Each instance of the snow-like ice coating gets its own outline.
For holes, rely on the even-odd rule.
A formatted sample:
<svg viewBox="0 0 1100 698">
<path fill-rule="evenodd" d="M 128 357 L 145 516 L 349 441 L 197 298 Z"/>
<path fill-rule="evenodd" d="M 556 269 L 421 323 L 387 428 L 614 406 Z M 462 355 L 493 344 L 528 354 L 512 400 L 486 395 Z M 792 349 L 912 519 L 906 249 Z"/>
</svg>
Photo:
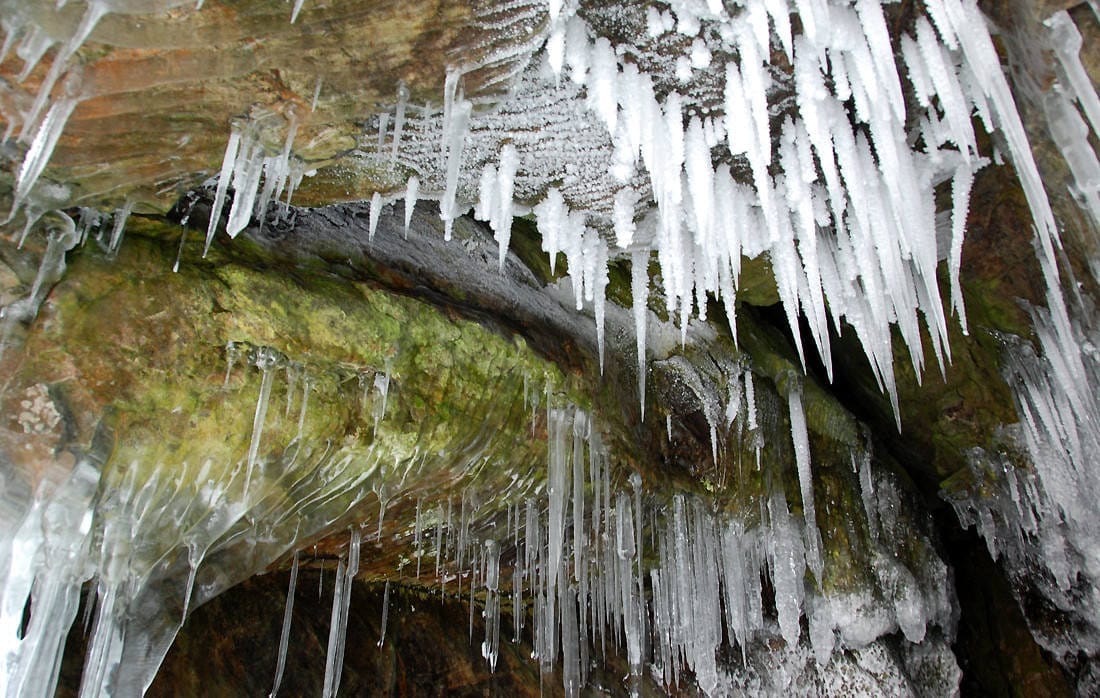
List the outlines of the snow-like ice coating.
<svg viewBox="0 0 1100 698">
<path fill-rule="evenodd" d="M 440 110 L 412 110 L 405 88 L 348 160 L 351 166 L 390 171 L 394 186 L 370 192 L 370 238 L 383 207 L 404 200 L 406 235 L 417 200 L 437 199 L 449 238 L 453 221 L 470 210 L 494 230 L 503 270 L 514 216 L 534 216 L 553 271 L 559 251 L 567 260 L 576 308 L 592 312 L 602 365 L 609 262 L 629 256 L 643 410 L 651 294 L 678 321 L 685 344 L 690 319 L 705 319 L 708 295 L 721 300 L 736 336 L 735 309 L 742 258 L 768 257 L 800 358 L 806 364 L 801 316 L 831 378 L 830 337 L 843 324 L 856 333 L 878 381 L 898 412 L 892 332 L 897 330 L 919 377 L 929 346 L 941 370 L 949 359 L 949 313 L 967 330 L 959 275 L 971 185 L 983 166 L 975 123 L 1003 141 L 1030 206 L 1049 307 L 1034 312 L 1043 355 L 1009 341 L 1006 374 L 1016 390 L 1020 441 L 1035 466 L 1023 479 L 988 453 L 974 452 L 976 463 L 995 461 L 1007 477 L 1005 501 L 956 504 L 962 520 L 977 522 L 992 551 L 1043 566 L 1072 609 L 1095 619 L 1100 576 L 1094 454 L 1099 450 L 1096 358 L 1091 331 L 1070 321 L 1057 262 L 1058 229 L 987 24 L 974 0 L 930 0 L 910 32 L 892 36 L 878 0 L 746 0 L 734 3 L 675 0 L 619 10 L 639 29 L 634 43 L 600 33 L 611 11 L 552 0 L 516 6 L 540 20 L 539 29 L 505 56 L 489 55 L 482 62 L 515 61 L 507 98 L 486 102 L 464 92 L 463 76 L 479 65 L 451 65 Z M 870 471 L 868 454 L 852 448 L 872 537 L 874 579 L 843 593 L 827 591 L 801 383 L 792 380 L 785 395 L 802 517 L 792 515 L 783 486 L 772 484 L 754 520 L 713 510 L 702 498 L 680 494 L 656 503 L 615 480 L 596 416 L 570 406 L 548 406 L 546 487 L 525 490 L 508 512 L 508 539 L 479 538 L 463 491 L 458 521 L 435 511 L 434 544 L 416 511 L 416 559 L 433 554 L 437 575 L 484 597 L 484 658 L 496 668 L 502 596 L 531 606 L 535 655 L 545 672 L 560 665 L 567 695 L 580 694 L 595 647 L 624 650 L 633 677 L 646 672 L 670 686 L 690 671 L 703 693 L 785 689 L 813 661 L 820 681 L 855 681 L 844 661 L 904 689 L 906 672 L 878 643 L 885 634 L 901 632 L 912 667 L 935 666 L 950 692 L 959 678 L 948 648 L 955 620 L 946 567 L 922 534 L 899 533 L 899 496 L 890 478 Z M 203 512 L 173 498 L 179 485 L 164 466 L 114 485 L 111 496 L 98 500 L 99 471 L 86 461 L 3 503 L 0 543 L 0 694 L 26 696 L 51 694 L 81 584 L 93 580 L 99 597 L 81 695 L 125 694 L 147 688 L 177 629 L 132 615 L 157 562 L 131 543 L 187 521 L 172 541 L 188 549 L 185 617 L 204 555 L 232 529 L 260 535 L 254 520 L 269 505 L 253 487 L 277 357 L 262 347 L 251 357 L 262 378 L 248 454 L 239 464 L 196 464 L 212 488 L 196 496 Z M 37 98 L 5 134 L 26 146 L 14 183 L 12 218 L 22 210 L 32 227 L 46 182 L 38 181 L 81 95 L 81 68 L 69 61 L 106 15 L 164 12 L 192 0 L 89 0 L 82 19 L 65 38 L 40 33 L 16 0 L 3 0 L 4 54 L 13 47 L 29 73 L 54 45 L 58 47 Z M 305 168 L 293 154 L 297 122 L 291 113 L 282 150 L 267 152 L 253 118 L 232 125 L 216 184 L 207 248 L 228 208 L 225 230 L 231 237 L 288 205 Z M 1045 106 L 1054 139 L 1073 173 L 1073 195 L 1100 222 L 1100 169 L 1087 137 L 1098 129 L 1100 106 L 1077 55 L 1082 41 L 1067 14 L 1049 18 L 1061 84 Z M 337 574 L 323 694 L 337 694 L 349 608 L 364 532 L 354 526 Z M 718 422 L 758 429 L 753 371 L 746 367 L 728 375 L 728 401 L 705 412 L 713 438 Z M 338 462 L 313 463 L 311 497 L 322 499 L 366 485 L 342 480 Z M 74 225 L 51 241 L 40 276 L 59 277 L 77 232 Z M 890 546 L 913 534 L 926 564 L 915 570 L 900 563 Z M 295 583 L 292 577 L 272 695 L 280 688 Z M 39 288 L 5 311 L 4 325 L 38 310 Z M 740 650 L 743 672 L 733 675 L 717 661 L 725 638 Z M 389 374 L 375 379 L 375 424 L 384 417 Z M 116 214 L 109 247 L 120 245 L 129 207 Z M 951 305 L 942 299 L 936 271 L 947 260 Z M 776 617 L 765 614 L 763 578 L 770 583 Z M 936 238 L 941 213 L 950 220 L 946 246 Z M 306 417 L 309 382 L 302 387 L 298 434 Z M 379 533 L 389 497 L 379 483 Z M 294 22 L 310 5 L 297 0 L 287 15 Z M 33 594 L 35 613 L 23 629 L 24 606 Z M 504 545 L 515 546 L 514 563 L 504 563 Z M 1033 538 L 1044 552 L 1032 560 Z"/>
</svg>

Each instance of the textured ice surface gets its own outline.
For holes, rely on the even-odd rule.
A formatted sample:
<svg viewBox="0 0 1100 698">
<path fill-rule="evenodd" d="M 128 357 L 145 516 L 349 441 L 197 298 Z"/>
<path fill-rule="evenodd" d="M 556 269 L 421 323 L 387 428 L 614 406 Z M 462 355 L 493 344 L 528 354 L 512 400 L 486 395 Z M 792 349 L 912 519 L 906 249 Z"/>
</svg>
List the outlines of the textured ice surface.
<svg viewBox="0 0 1100 698">
<path fill-rule="evenodd" d="M 591 310 L 603 354 L 607 264 L 619 255 L 632 257 L 640 393 L 645 391 L 645 357 L 668 338 L 650 331 L 648 261 L 656 261 L 664 307 L 683 329 L 706 312 L 708 294 L 722 300 L 732 327 L 742 257 L 768 256 L 800 356 L 804 356 L 802 318 L 829 371 L 829 331 L 844 322 L 857 334 L 880 385 L 895 401 L 893 332 L 900 336 L 919 375 L 929 348 L 941 366 L 947 359 L 947 316 L 937 282 L 938 262 L 947 258 L 953 308 L 966 328 L 958 277 L 970 185 L 981 160 L 973 124 L 998 131 L 1016 168 L 1032 211 L 1050 308 L 1035 311 L 1041 352 L 1009 342 L 1007 369 L 1021 418 L 1018 438 L 1034 467 L 1017 471 L 996 454 L 974 452 L 975 463 L 1002 471 L 1003 497 L 980 505 L 959 504 L 960 515 L 979 524 L 993 552 L 1022 558 L 1021 569 L 1040 569 L 1058 603 L 1085 618 L 1097 618 L 1098 522 L 1088 504 L 1096 502 L 1096 338 L 1068 318 L 1056 262 L 1057 228 L 985 21 L 972 0 L 931 1 L 910 34 L 890 37 L 879 2 L 749 0 L 738 5 L 684 0 L 637 8 L 553 1 L 515 5 L 539 27 L 503 55 L 483 56 L 482 63 L 508 62 L 506 99 L 466 95 L 462 76 L 477 65 L 451 66 L 440 110 L 409 114 L 405 93 L 360 142 L 348 165 L 386 173 L 392 181 L 371 194 L 371 234 L 383 207 L 403 195 L 408 216 L 419 198 L 437 199 L 447 226 L 471 208 L 495 230 L 503 263 L 514 215 L 535 215 L 551 265 L 565 253 L 575 306 Z M 525 500 L 521 563 L 502 571 L 499 544 L 479 539 L 477 492 L 462 490 L 456 520 L 436 529 L 444 577 L 486 594 L 486 659 L 498 657 L 500 581 L 511 573 L 513 592 L 531 599 L 535 653 L 546 670 L 560 663 L 567 693 L 578 694 L 587 679 L 589 646 L 624 648 L 632 675 L 648 670 L 669 685 L 691 671 L 703 692 L 905 692 L 907 670 L 938 673 L 949 693 L 959 677 L 946 648 L 953 616 L 943 564 L 930 553 L 919 570 L 903 566 L 889 546 L 907 535 L 896 490 L 861 462 L 862 502 L 871 525 L 873 578 L 831 594 L 806 579 L 827 575 L 815 523 L 811 465 L 800 398 L 792 390 L 788 407 L 803 516 L 794 515 L 781 486 L 767 491 L 751 521 L 715 512 L 699 499 L 680 495 L 658 504 L 631 497 L 611 476 L 610 454 L 588 414 L 557 405 L 547 411 L 548 474 L 543 493 Z M 261 536 L 256 524 L 269 515 L 284 523 L 301 504 L 372 491 L 379 499 L 379 530 L 396 486 L 349 479 L 341 459 L 318 454 L 295 485 L 304 498 L 282 510 L 254 490 L 274 373 L 265 355 L 249 453 L 236 463 L 154 463 L 109 486 L 92 516 L 96 476 L 81 464 L 65 482 L 4 501 L 2 636 L 8 694 L 49 694 L 78 584 L 94 578 L 99 598 L 81 694 L 136 694 L 146 687 L 178 626 L 132 612 L 165 603 L 152 590 L 163 557 L 182 550 L 189 574 L 177 580 L 184 612 L 220 587 L 203 575 L 206 556 L 240 536 L 267 541 L 255 559 L 274 559 L 288 543 Z M 81 73 L 69 60 L 108 13 L 160 12 L 193 0 L 94 0 L 66 37 L 44 34 L 14 0 L 3 0 L 5 41 L 25 63 L 24 78 L 56 47 L 38 98 L 17 115 L 23 157 L 14 179 L 14 206 L 32 223 L 54 197 L 39 180 L 69 117 L 81 99 Z M 296 121 L 284 116 L 285 141 L 274 149 L 259 136 L 269 115 L 254 114 L 232 126 L 217 183 L 207 245 L 222 223 L 231 236 L 264 217 L 270 203 L 289 199 L 303 168 L 293 154 Z M 1074 193 L 1095 217 L 1096 165 L 1085 124 L 1096 130 L 1096 99 L 1082 82 L 1074 29 L 1058 14 L 1050 22 L 1063 85 L 1046 106 L 1052 132 L 1074 175 Z M 356 529 L 337 580 L 324 693 L 335 694 L 360 533 Z M 726 400 L 707 395 L 705 417 L 712 434 L 744 413 L 748 431 L 760 428 L 753 373 L 746 369 Z M 33 613 L 26 633 L 18 631 L 29 590 L 37 583 L 36 602 L 57 612 Z M 740 649 L 743 666 L 734 673 L 717 661 L 725 637 Z M 43 274 L 59 275 L 69 237 L 60 236 Z M 200 492 L 180 492 L 181 466 L 209 484 Z M 388 373 L 371 402 L 376 424 L 384 417 Z M 904 639 L 902 658 L 886 652 L 880 638 L 892 632 Z M 937 219 L 951 219 L 947 248 L 937 242 Z M 309 383 L 305 381 L 297 432 L 307 418 Z M 99 549 L 85 547 L 94 520 Z"/>
<path fill-rule="evenodd" d="M 831 372 L 829 325 L 844 321 L 856 332 L 882 388 L 895 400 L 892 326 L 897 328 L 919 375 L 926 363 L 922 332 L 940 368 L 948 358 L 947 315 L 936 277 L 939 259 L 948 258 L 952 286 L 951 305 L 965 330 L 965 309 L 957 281 L 972 174 L 982 165 L 971 117 L 1004 132 L 1033 211 L 1054 313 L 1064 318 L 1058 276 L 1051 254 L 1057 235 L 1021 123 L 977 7 L 960 0 L 937 4 L 915 22 L 913 33 L 890 37 L 878 2 L 783 3 L 754 0 L 729 10 L 718 4 L 674 2 L 665 10 L 562 5 L 549 23 L 545 50 L 532 42 L 530 60 L 505 101 L 475 105 L 466 120 L 460 72 L 449 73 L 443 112 L 410 116 L 395 161 L 392 146 L 365 139 L 358 154 L 364 168 L 393 168 L 396 182 L 416 174 L 422 196 L 442 199 L 445 219 L 470 209 L 493 224 L 503 245 L 501 193 L 511 189 L 515 212 L 536 211 L 551 264 L 558 250 L 566 253 L 578 303 L 591 305 L 601 331 L 603 267 L 618 254 L 656 253 L 665 308 L 685 326 L 691 316 L 705 317 L 704 293 L 724 301 L 732 325 L 741 258 L 767 255 L 801 356 L 803 340 L 799 314 L 807 319 L 811 338 Z M 950 181 L 951 236 L 946 250 L 937 241 L 937 190 Z M 800 16 L 802 31 L 792 31 L 789 11 Z M 773 65 L 773 54 L 782 51 L 789 67 Z M 913 110 L 905 109 L 904 91 L 917 97 Z M 644 333 L 639 332 L 639 355 L 645 355 Z M 678 51 L 686 62 L 669 68 Z"/>
<path fill-rule="evenodd" d="M 1073 329 L 1085 373 L 1083 383 L 1072 380 L 1050 312 L 1033 308 L 1033 317 L 1039 340 L 1038 348 L 1016 337 L 1004 337 L 1004 373 L 1014 393 L 1019 424 L 1005 429 L 1002 442 L 994 449 L 974 448 L 969 456 L 975 484 L 989 492 L 979 498 L 970 492 L 953 493 L 952 501 L 963 524 L 976 526 L 995 558 L 1002 556 L 1019 589 L 1036 588 L 1072 621 L 1074 631 L 1065 633 L 1038 626 L 1036 636 L 1047 649 L 1059 655 L 1072 654 L 1082 648 L 1100 649 L 1100 521 L 1094 504 L 1100 496 L 1100 402 L 1096 401 L 1100 384 L 1100 335 L 1092 325 L 1094 312 L 1087 312 L 1074 321 Z"/>
</svg>

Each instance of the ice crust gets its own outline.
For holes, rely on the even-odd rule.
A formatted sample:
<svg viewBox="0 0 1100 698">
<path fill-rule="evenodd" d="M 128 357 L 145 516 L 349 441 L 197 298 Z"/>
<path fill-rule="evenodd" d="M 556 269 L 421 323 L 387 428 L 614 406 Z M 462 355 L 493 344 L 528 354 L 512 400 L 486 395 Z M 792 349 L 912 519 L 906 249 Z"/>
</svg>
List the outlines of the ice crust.
<svg viewBox="0 0 1100 698">
<path fill-rule="evenodd" d="M 494 229 L 503 268 L 514 216 L 535 216 L 553 271 L 560 252 L 567 260 L 575 307 L 593 315 L 602 365 L 609 263 L 631 258 L 639 392 L 644 406 L 649 303 L 660 301 L 687 338 L 689 320 L 705 317 L 708 294 L 722 301 L 732 329 L 742 259 L 767 255 L 800 357 L 806 364 L 801 315 L 831 377 L 830 335 L 845 324 L 857 334 L 881 387 L 896 405 L 892 332 L 899 334 L 919 377 L 931 351 L 940 370 L 949 359 L 947 312 L 936 281 L 939 261 L 947 259 L 952 311 L 967 330 L 959 277 L 970 189 L 984 161 L 974 123 L 1003 139 L 1032 211 L 1038 257 L 1047 285 L 1047 307 L 1033 310 L 1038 347 L 1006 338 L 1006 372 L 1021 420 L 1011 439 L 1032 466 L 1018 469 L 1004 454 L 977 448 L 971 455 L 975 470 L 996 475 L 998 498 L 953 500 L 961 519 L 978 527 L 995 555 L 1007 557 L 1064 610 L 1086 620 L 1100 617 L 1100 525 L 1091 506 L 1100 494 L 1096 332 L 1066 307 L 1057 260 L 1058 228 L 984 18 L 972 0 L 931 0 L 911 32 L 892 39 L 877 0 L 750 0 L 737 4 L 680 0 L 646 8 L 639 45 L 615 44 L 576 3 L 554 0 L 529 6 L 546 21 L 514 54 L 485 61 L 517 60 L 508 100 L 489 105 L 464 92 L 463 75 L 478 66 L 453 66 L 446 77 L 442 111 L 410 112 L 407 89 L 363 141 L 352 162 L 392 168 L 399 186 L 370 193 L 370 238 L 383 207 L 403 196 L 407 228 L 418 199 L 438 199 L 449 237 L 454 219 L 470 210 Z M 871 468 L 869 453 L 852 451 L 871 537 L 871 577 L 841 592 L 823 590 L 828 573 L 813 497 L 813 470 L 801 390 L 796 380 L 786 395 L 801 517 L 780 485 L 767 491 L 754 518 L 715 512 L 704 499 L 679 494 L 664 502 L 642 497 L 638 474 L 628 490 L 592 416 L 572 406 L 546 406 L 548 474 L 542 491 L 528 486 L 508 509 L 508 537 L 488 537 L 478 515 L 478 493 L 462 490 L 456 512 L 436 512 L 435 576 L 461 585 L 485 615 L 484 657 L 494 669 L 500 652 L 501 599 L 506 593 L 531 608 L 531 625 L 514 616 L 514 637 L 528 631 L 543 672 L 559 667 L 568 696 L 582 692 L 595 651 L 624 653 L 632 678 L 647 673 L 668 687 L 691 675 L 704 694 L 792 690 L 809 676 L 831 690 L 903 692 L 920 671 L 933 673 L 946 693 L 957 689 L 958 669 L 949 650 L 955 616 L 945 565 L 930 551 L 920 569 L 908 569 L 889 546 L 907 533 L 896 483 Z M 0 544 L 0 694 L 51 695 L 81 584 L 93 583 L 97 599 L 80 695 L 135 695 L 147 688 L 180 623 L 218 585 L 202 581 L 203 560 L 234 537 L 255 536 L 266 501 L 254 486 L 279 357 L 262 349 L 249 358 L 261 381 L 248 453 L 235 463 L 157 464 L 106 487 L 95 464 L 81 460 L 69 471 L 50 468 L 36 487 L 5 475 Z M 56 191 L 40 179 L 67 121 L 83 97 L 80 67 L 69 60 L 110 13 L 163 12 L 193 0 L 92 0 L 69 37 L 41 33 L 14 1 L 1 0 L 5 45 L 24 61 L 23 79 L 56 47 L 39 95 L 8 131 L 26 150 L 15 174 L 11 218 L 23 212 L 29 232 Z M 206 246 L 222 228 L 231 236 L 284 211 L 305 168 L 293 153 L 298 120 L 291 114 L 253 114 L 232 125 L 215 189 Z M 1100 224 L 1100 169 L 1088 137 L 1097 134 L 1100 106 L 1079 59 L 1080 35 L 1065 12 L 1048 20 L 1060 80 L 1043 105 L 1053 138 L 1073 175 L 1072 193 L 1087 214 Z M 336 576 L 323 694 L 339 690 L 346 625 L 363 533 L 354 527 Z M 369 490 L 380 500 L 378 536 L 393 492 L 367 472 L 351 482 L 338 461 L 322 461 L 305 476 L 317 501 Z M 43 283 L 60 275 L 77 233 L 72 225 L 53 236 L 31 297 L 5 309 L 4 324 L 36 313 Z M 187 578 L 176 579 L 183 617 L 140 616 L 134 609 L 167 606 L 153 591 L 162 557 L 174 550 L 186 562 Z M 759 429 L 754 374 L 747 369 L 731 378 L 724 423 Z M 380 371 L 370 385 L 374 423 L 384 418 L 389 375 Z M 653 66 L 646 49 L 690 38 L 671 66 Z M 179 466 L 211 484 L 192 498 L 179 497 Z M 294 590 L 292 578 L 273 694 L 278 691 Z M 129 203 L 117 214 L 108 247 L 121 245 Z M 414 538 L 418 575 L 426 537 L 419 506 Z M 304 380 L 296 431 L 302 436 L 311 384 Z M 890 633 L 905 638 L 900 659 L 882 643 Z M 783 53 L 792 71 L 785 77 L 769 61 L 774 52 Z M 937 189 L 949 182 L 950 209 L 937 211 Z M 725 644 L 740 651 L 741 665 L 719 661 Z M 705 414 L 713 436 L 724 415 L 716 407 Z M 950 220 L 946 245 L 936 239 L 941 213 Z M 269 559 L 290 552 L 283 541 L 265 550 Z M 1076 650 L 1042 636 L 1051 651 Z M 24 609 L 33 595 L 33 613 L 23 629 Z M 156 551 L 135 545 L 161 536 Z M 1085 635 L 1100 649 L 1100 627 Z"/>
</svg>

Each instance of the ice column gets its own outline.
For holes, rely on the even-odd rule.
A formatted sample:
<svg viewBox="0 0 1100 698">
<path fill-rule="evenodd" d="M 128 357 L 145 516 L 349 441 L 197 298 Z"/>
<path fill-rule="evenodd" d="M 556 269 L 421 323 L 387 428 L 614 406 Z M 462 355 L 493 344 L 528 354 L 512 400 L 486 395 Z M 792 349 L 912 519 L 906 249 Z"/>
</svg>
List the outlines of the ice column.
<svg viewBox="0 0 1100 698">
<path fill-rule="evenodd" d="M 355 576 L 358 572 L 361 538 L 359 527 L 352 527 L 347 561 L 339 560 L 334 594 L 322 695 L 326 698 L 333 698 L 338 692 L 343 665 L 348 617 Z"/>
</svg>

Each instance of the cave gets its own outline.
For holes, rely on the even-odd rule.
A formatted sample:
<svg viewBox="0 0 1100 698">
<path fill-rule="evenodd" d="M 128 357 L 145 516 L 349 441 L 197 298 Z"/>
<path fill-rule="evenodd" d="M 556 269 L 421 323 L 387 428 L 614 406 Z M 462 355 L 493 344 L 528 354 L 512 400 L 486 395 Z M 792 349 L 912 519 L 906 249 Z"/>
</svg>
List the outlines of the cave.
<svg viewBox="0 0 1100 698">
<path fill-rule="evenodd" d="M 1087 696 L 1100 692 L 1100 168 L 1100 5 L 1046 0 L 67 0 L 0 0 L 0 614 L 0 694 L 7 696 L 362 696 L 682 695 Z"/>
</svg>

